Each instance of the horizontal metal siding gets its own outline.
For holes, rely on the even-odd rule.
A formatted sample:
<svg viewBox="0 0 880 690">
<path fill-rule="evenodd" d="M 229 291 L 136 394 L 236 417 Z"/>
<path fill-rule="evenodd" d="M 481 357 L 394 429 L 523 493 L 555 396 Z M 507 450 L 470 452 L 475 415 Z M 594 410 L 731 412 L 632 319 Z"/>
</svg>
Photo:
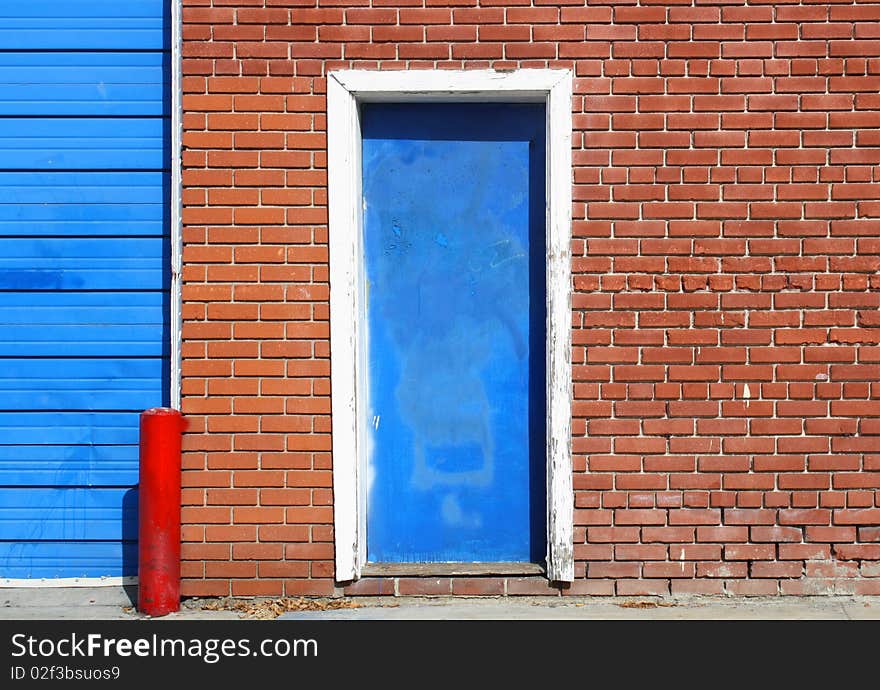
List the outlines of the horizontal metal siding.
<svg viewBox="0 0 880 690">
<path fill-rule="evenodd" d="M 162 172 L 130 172 L 122 177 L 117 173 L 95 172 L 7 172 L 0 171 L 0 237 L 76 236 L 164 236 L 167 230 L 166 175 Z"/>
<path fill-rule="evenodd" d="M 4 249 L 0 256 L 0 579 L 136 575 L 138 416 L 142 409 L 168 403 L 169 316 L 169 7 L 166 0 L 34 0 L 24 3 L 0 3 L 0 236 Z"/>
<path fill-rule="evenodd" d="M 168 346 L 163 339 L 166 320 L 167 305 L 163 295 L 154 292 L 110 293 L 76 292 L 62 293 L 45 292 L 9 293 L 0 302 L 0 357 L 52 357 L 62 346 L 67 356 L 90 357 L 160 357 L 168 354 Z"/>
<path fill-rule="evenodd" d="M 0 90 L 4 94 L 0 105 L 0 115 L 24 115 L 36 112 L 46 115 L 90 115 L 95 113 L 95 103 L 99 103 L 105 115 L 169 115 L 164 85 L 164 53 L 100 53 L 78 52 L 66 53 L 63 66 L 58 64 L 58 54 L 49 52 L 25 53 L 0 53 Z"/>
<path fill-rule="evenodd" d="M 137 555 L 137 542 L 132 540 L 124 541 L 95 541 L 87 542 L 87 548 L 83 548 L 83 541 L 0 541 L 0 562 L 5 564 L 2 577 L 13 579 L 55 578 L 62 577 L 80 577 L 68 573 L 94 573 L 96 577 L 101 577 L 100 573 L 117 573 L 120 563 L 136 563 Z M 63 568 L 59 568 L 59 564 L 63 564 Z"/>
<path fill-rule="evenodd" d="M 132 483 L 132 465 L 137 462 L 137 449 L 133 446 L 102 446 L 94 444 L 89 445 L 49 446 L 0 446 L 0 486 L 50 486 L 57 483 L 59 477 L 64 477 L 65 482 L 75 478 L 78 485 L 89 486 L 100 485 L 109 486 Z"/>
<path fill-rule="evenodd" d="M 48 412 L 36 412 L 24 411 L 0 412 L 0 434 L 8 443 L 0 444 L 0 453 L 9 448 L 24 447 L 46 448 L 60 444 L 84 447 L 80 450 L 89 451 L 95 445 L 115 445 L 136 446 L 138 439 L 138 416 L 136 412 L 122 412 L 108 411 L 91 413 L 62 411 Z"/>
<path fill-rule="evenodd" d="M 167 242 L 162 238 L 103 237 L 98 238 L 4 238 L 4 251 L 0 258 L 0 290 L 139 290 L 162 289 L 166 272 L 162 252 Z"/>
<path fill-rule="evenodd" d="M 105 540 L 120 540 L 132 536 L 132 526 L 136 527 L 136 488 L 107 488 L 100 490 L 88 488 L 54 488 L 36 487 L 25 490 L 14 488 L 0 488 L 0 528 L 8 538 L 22 541 Z M 39 512 L 39 520 L 33 519 L 35 511 Z"/>
<path fill-rule="evenodd" d="M 170 17 L 165 0 L 28 0 L 20 2 L 0 2 L 0 46 L 7 50 L 126 50 L 159 51 L 168 48 L 169 35 L 168 24 Z"/>
<path fill-rule="evenodd" d="M 0 409 L 7 410 L 117 410 L 160 406 L 162 402 L 162 377 L 163 363 L 160 358 L 118 358 L 100 357 L 93 359 L 68 358 L 6 359 L 4 369 L 0 371 Z"/>
<path fill-rule="evenodd" d="M 3 129 L 0 133 L 0 163 L 3 169 L 60 170 L 103 170 L 119 168 L 121 163 L 130 170 L 147 169 L 161 169 L 164 161 L 163 136 L 164 120 L 159 118 L 69 118 L 11 117 L 3 119 Z"/>
</svg>

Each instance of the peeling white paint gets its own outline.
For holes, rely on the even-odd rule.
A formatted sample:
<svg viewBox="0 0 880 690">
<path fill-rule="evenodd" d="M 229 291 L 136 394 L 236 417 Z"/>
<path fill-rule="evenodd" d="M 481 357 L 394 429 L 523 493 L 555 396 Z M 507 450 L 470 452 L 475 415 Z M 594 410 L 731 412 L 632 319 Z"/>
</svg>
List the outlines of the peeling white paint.
<svg viewBox="0 0 880 690">
<path fill-rule="evenodd" d="M 357 259 L 362 214 L 356 201 L 360 196 L 360 147 L 350 144 L 359 140 L 359 122 L 356 104 L 344 88 L 334 79 L 327 80 L 328 131 L 334 134 L 328 138 L 328 175 L 332 182 L 328 187 L 329 232 L 331 359 L 331 395 L 333 462 L 334 516 L 336 559 L 336 580 L 349 581 L 359 578 L 362 560 L 359 539 L 360 517 L 358 513 L 360 464 L 358 460 L 358 383 L 357 372 L 359 312 L 358 275 L 359 263 Z"/>
</svg>

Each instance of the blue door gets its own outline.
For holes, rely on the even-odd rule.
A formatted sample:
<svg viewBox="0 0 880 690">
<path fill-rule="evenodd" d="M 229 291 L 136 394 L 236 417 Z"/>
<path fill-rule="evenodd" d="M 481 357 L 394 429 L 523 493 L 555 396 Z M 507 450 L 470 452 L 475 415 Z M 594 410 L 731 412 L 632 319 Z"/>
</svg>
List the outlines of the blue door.
<svg viewBox="0 0 880 690">
<path fill-rule="evenodd" d="M 408 562 L 541 562 L 545 551 L 545 119 L 543 104 L 420 103 L 416 104 L 366 104 L 362 107 L 367 385 L 366 426 L 368 433 L 367 561 L 375 563 Z"/>
<path fill-rule="evenodd" d="M 167 0 L 30 0 L 0 3 L 0 351 L 0 579 L 69 578 L 137 575 L 138 414 L 143 409 L 168 403 L 169 195 L 169 5 Z"/>
</svg>

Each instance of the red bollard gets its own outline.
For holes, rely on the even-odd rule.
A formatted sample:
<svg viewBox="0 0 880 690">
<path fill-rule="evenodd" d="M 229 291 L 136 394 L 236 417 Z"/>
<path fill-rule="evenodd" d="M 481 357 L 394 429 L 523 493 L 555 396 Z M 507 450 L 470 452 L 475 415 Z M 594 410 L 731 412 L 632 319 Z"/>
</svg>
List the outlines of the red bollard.
<svg viewBox="0 0 880 690">
<path fill-rule="evenodd" d="M 140 413 L 139 493 L 139 564 L 138 611 L 151 616 L 161 616 L 179 610 L 180 592 L 181 456 L 181 438 L 186 422 L 179 411 L 169 408 L 153 408 Z"/>
</svg>

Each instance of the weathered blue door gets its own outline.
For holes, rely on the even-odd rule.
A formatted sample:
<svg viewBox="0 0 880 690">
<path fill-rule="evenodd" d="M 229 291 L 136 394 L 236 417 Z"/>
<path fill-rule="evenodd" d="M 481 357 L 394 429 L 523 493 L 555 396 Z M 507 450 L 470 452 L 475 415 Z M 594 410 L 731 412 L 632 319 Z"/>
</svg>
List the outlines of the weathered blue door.
<svg viewBox="0 0 880 690">
<path fill-rule="evenodd" d="M 362 107 L 367 385 L 366 423 L 368 431 L 367 561 L 372 562 L 525 562 L 542 560 L 545 552 L 545 124 L 544 105 L 531 104 L 416 103 L 410 104 L 367 104 Z"/>
</svg>

